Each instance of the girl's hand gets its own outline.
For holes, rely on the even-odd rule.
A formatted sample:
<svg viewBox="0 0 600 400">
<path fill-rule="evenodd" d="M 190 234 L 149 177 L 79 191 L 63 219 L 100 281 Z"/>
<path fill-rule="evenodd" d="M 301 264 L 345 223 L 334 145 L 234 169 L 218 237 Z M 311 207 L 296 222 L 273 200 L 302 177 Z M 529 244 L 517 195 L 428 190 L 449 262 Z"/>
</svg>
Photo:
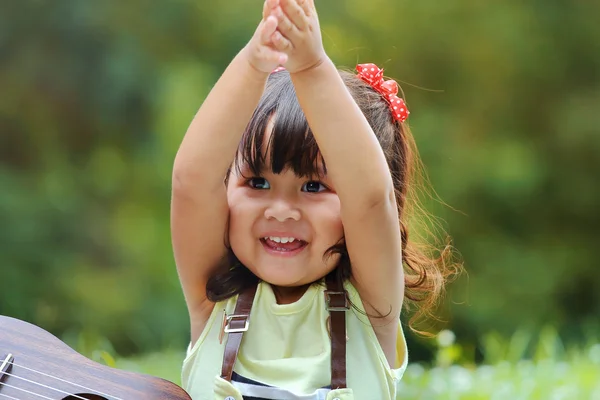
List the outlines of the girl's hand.
<svg viewBox="0 0 600 400">
<path fill-rule="evenodd" d="M 280 4 L 274 11 L 278 21 L 277 31 L 272 34 L 271 38 L 274 48 L 288 55 L 288 59 L 284 66 L 291 73 L 295 73 L 307 70 L 315 67 L 321 64 L 327 57 L 323 47 L 317 12 L 314 4 L 314 0 L 279 0 Z"/>
<path fill-rule="evenodd" d="M 286 63 L 288 59 L 288 55 L 284 52 L 275 48 L 271 39 L 276 32 L 278 25 L 278 21 L 276 15 L 277 10 L 279 7 L 280 0 L 265 0 L 263 10 L 263 18 L 253 36 L 244 49 L 247 58 L 250 65 L 255 69 L 261 72 L 270 73 L 276 68 Z"/>
</svg>

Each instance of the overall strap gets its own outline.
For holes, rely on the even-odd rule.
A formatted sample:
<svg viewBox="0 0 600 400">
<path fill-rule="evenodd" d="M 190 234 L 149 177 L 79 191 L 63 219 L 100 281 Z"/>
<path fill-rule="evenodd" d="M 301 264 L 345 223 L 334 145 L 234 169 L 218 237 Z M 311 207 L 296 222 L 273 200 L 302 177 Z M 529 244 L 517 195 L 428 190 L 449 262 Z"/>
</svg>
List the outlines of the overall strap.
<svg viewBox="0 0 600 400">
<path fill-rule="evenodd" d="M 346 311 L 349 310 L 349 304 L 347 291 L 343 288 L 343 284 L 336 278 L 335 273 L 330 273 L 326 278 L 327 289 L 324 293 L 327 308 L 330 313 L 331 329 L 331 389 L 337 389 L 346 388 L 346 317 Z"/>
<path fill-rule="evenodd" d="M 345 313 L 349 308 L 349 304 L 347 292 L 333 274 L 329 274 L 326 278 L 327 288 L 324 292 L 327 309 L 330 313 L 331 329 L 331 389 L 346 388 L 346 323 Z M 221 378 L 231 382 L 234 367 L 238 354 L 244 332 L 248 331 L 250 313 L 258 285 L 254 285 L 239 294 L 233 315 L 227 315 L 224 331 L 228 336 L 225 348 L 222 367 Z"/>
<path fill-rule="evenodd" d="M 227 381 L 231 381 L 234 367 L 238 354 L 244 332 L 248 331 L 250 314 L 257 288 L 257 285 L 253 285 L 239 294 L 233 314 L 226 317 L 226 322 L 223 329 L 228 335 L 224 353 L 222 368 L 221 377 Z"/>
</svg>

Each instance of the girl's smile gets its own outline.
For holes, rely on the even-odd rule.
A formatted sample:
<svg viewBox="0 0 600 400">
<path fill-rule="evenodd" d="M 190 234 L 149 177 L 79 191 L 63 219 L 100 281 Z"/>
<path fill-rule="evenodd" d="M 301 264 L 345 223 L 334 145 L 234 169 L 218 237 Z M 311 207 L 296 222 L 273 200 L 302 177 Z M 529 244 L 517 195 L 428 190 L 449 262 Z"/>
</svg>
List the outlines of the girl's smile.
<svg viewBox="0 0 600 400">
<path fill-rule="evenodd" d="M 297 238 L 292 234 L 283 232 L 285 233 L 270 233 L 260 239 L 261 242 L 268 253 L 275 256 L 288 257 L 294 256 L 304 250 L 308 244 L 306 241 Z"/>
</svg>

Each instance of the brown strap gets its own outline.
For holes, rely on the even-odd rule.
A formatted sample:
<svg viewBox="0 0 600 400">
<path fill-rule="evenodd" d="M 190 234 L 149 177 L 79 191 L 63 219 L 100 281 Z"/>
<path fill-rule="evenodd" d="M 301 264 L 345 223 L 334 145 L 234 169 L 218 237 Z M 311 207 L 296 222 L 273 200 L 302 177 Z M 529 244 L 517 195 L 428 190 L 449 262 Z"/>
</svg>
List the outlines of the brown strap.
<svg viewBox="0 0 600 400">
<path fill-rule="evenodd" d="M 329 274 L 326 278 L 327 290 L 324 291 L 327 308 L 330 313 L 331 329 L 331 389 L 337 389 L 346 388 L 346 332 L 345 313 L 349 308 L 347 292 L 333 274 Z M 221 377 L 230 382 L 244 332 L 248 331 L 250 313 L 256 292 L 257 286 L 253 285 L 238 296 L 234 313 L 226 317 L 224 332 L 228 334 L 223 360 Z"/>
<path fill-rule="evenodd" d="M 221 376 L 224 380 L 231 381 L 234 368 L 244 332 L 248 330 L 250 314 L 257 288 L 257 285 L 253 285 L 240 293 L 237 300 L 234 314 L 226 316 L 226 323 L 224 327 L 224 333 L 227 333 L 227 340 L 224 353 Z"/>
<path fill-rule="evenodd" d="M 334 273 L 330 273 L 326 278 L 327 289 L 325 292 L 325 299 L 328 310 L 330 312 L 331 330 L 331 389 L 337 389 L 346 388 L 346 323 L 345 314 L 349 307 L 348 296 L 341 283 L 336 278 Z"/>
</svg>

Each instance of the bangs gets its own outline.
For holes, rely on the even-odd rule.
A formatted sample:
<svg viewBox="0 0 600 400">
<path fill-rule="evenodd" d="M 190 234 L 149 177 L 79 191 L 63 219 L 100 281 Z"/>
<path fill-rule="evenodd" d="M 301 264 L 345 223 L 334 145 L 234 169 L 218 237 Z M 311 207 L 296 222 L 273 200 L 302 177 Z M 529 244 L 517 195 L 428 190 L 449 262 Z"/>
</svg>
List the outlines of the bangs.
<svg viewBox="0 0 600 400">
<path fill-rule="evenodd" d="M 326 173 L 326 166 L 297 99 L 294 87 L 288 72 L 282 71 L 270 75 L 263 95 L 244 133 L 234 160 L 234 166 L 239 174 L 243 175 L 242 170 L 249 171 L 256 176 L 268 170 L 275 174 L 279 174 L 289 168 L 297 177 L 308 177 L 312 178 L 321 177 Z M 265 143 L 265 136 L 270 122 L 274 126 L 268 143 Z"/>
</svg>

